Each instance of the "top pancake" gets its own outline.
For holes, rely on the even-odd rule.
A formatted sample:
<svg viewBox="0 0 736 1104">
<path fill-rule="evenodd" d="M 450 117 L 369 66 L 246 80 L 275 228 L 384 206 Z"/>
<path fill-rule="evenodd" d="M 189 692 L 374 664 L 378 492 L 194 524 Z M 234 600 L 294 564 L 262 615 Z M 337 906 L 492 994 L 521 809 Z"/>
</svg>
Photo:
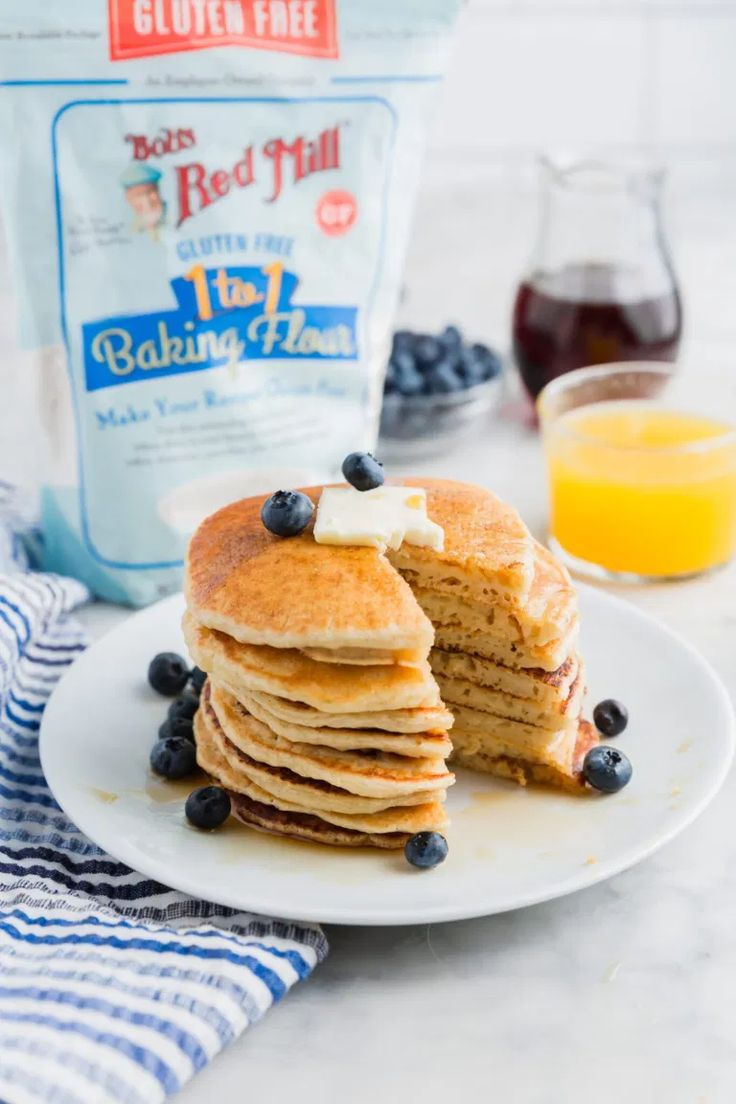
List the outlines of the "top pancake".
<svg viewBox="0 0 736 1104">
<path fill-rule="evenodd" d="M 535 555 L 532 539 L 516 511 L 482 488 L 450 481 L 422 478 L 403 482 L 427 489 L 428 515 L 445 530 L 445 549 L 442 553 L 405 544 L 388 558 L 373 548 L 319 545 L 314 541 L 311 523 L 300 536 L 284 539 L 267 532 L 259 517 L 265 495 L 234 502 L 207 518 L 192 537 L 188 552 L 185 585 L 188 608 L 200 625 L 222 631 L 241 642 L 287 648 L 364 649 L 387 651 L 395 662 L 417 663 L 425 658 L 433 640 L 433 629 L 407 584 L 394 567 L 431 578 L 457 577 L 459 594 L 478 586 L 482 592 L 523 602 L 533 580 Z M 304 489 L 316 504 L 322 487 Z"/>
<path fill-rule="evenodd" d="M 196 531 L 189 545 L 185 579 L 185 592 L 189 610 L 201 625 L 224 632 L 241 642 L 287 648 L 315 647 L 389 649 L 397 661 L 420 662 L 425 659 L 433 640 L 433 629 L 407 584 L 375 548 L 326 546 L 315 543 L 311 523 L 301 535 L 283 539 L 268 532 L 259 517 L 265 495 L 234 502 L 207 518 Z M 316 504 L 322 487 L 305 489 Z"/>
<path fill-rule="evenodd" d="M 413 478 L 402 481 L 407 486 L 421 486 L 427 490 L 427 515 L 444 528 L 445 537 L 443 552 L 403 543 L 399 549 L 387 553 L 389 559 L 410 581 L 422 586 L 468 597 L 503 599 L 514 608 L 524 604 L 534 578 L 535 554 L 533 539 L 517 512 L 487 489 L 454 481 Z"/>
</svg>

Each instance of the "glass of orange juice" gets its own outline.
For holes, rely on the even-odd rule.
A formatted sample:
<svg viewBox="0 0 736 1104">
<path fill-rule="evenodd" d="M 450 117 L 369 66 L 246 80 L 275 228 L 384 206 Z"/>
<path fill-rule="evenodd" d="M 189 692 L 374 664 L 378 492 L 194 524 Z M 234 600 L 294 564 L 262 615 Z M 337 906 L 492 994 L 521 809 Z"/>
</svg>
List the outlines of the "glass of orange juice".
<svg viewBox="0 0 736 1104">
<path fill-rule="evenodd" d="M 726 563 L 736 551 L 736 429 L 707 407 L 677 397 L 680 378 L 670 365 L 636 361 L 579 369 L 553 380 L 541 393 L 538 403 L 549 482 L 551 547 L 578 573 L 626 581 L 646 581 L 693 576 Z"/>
</svg>

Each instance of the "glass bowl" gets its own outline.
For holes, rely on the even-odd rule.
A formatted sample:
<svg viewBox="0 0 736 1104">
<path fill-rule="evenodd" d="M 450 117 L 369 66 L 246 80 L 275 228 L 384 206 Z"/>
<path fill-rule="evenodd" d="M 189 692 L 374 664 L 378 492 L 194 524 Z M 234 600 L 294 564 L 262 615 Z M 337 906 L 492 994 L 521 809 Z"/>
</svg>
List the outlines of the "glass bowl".
<svg viewBox="0 0 736 1104">
<path fill-rule="evenodd" d="M 441 394 L 409 396 L 393 393 L 384 396 L 380 422 L 379 455 L 398 459 L 419 457 L 435 453 L 439 447 L 446 450 L 464 441 L 482 426 L 490 412 L 499 406 L 504 390 L 504 372 L 492 378 L 464 389 Z"/>
</svg>

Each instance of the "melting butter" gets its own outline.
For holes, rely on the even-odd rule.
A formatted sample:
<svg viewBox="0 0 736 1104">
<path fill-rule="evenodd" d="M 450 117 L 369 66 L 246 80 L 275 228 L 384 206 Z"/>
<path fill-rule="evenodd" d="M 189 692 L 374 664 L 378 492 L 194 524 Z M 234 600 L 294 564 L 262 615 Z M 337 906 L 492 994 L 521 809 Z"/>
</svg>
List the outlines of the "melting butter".
<svg viewBox="0 0 736 1104">
<path fill-rule="evenodd" d="M 441 552 L 444 542 L 444 532 L 441 526 L 431 520 L 427 515 L 426 490 L 414 487 L 382 486 L 369 491 L 361 492 L 352 487 L 327 488 L 322 492 L 318 506 L 314 528 L 314 538 L 319 544 L 371 546 L 382 550 L 399 548 L 403 541 L 418 546 L 426 546 Z"/>
</svg>

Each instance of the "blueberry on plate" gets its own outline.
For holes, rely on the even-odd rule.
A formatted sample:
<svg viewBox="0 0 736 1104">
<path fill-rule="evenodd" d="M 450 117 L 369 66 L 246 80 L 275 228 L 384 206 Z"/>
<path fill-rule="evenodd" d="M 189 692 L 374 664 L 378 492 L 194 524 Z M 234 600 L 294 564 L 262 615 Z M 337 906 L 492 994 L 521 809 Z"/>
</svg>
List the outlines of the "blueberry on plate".
<svg viewBox="0 0 736 1104">
<path fill-rule="evenodd" d="M 163 777 L 170 780 L 183 778 L 193 773 L 196 768 L 196 751 L 194 743 L 180 735 L 172 735 L 158 740 L 154 745 L 150 755 L 150 764 L 153 771 Z"/>
<path fill-rule="evenodd" d="M 192 690 L 196 695 L 200 695 L 207 677 L 207 672 L 196 666 L 191 669 L 189 682 Z"/>
<path fill-rule="evenodd" d="M 193 724 L 193 719 L 185 717 L 177 717 L 168 721 L 171 736 L 180 736 L 194 743 L 195 739 Z"/>
<path fill-rule="evenodd" d="M 302 492 L 278 490 L 267 499 L 261 509 L 261 519 L 266 529 L 277 536 L 286 537 L 298 535 L 305 529 L 312 515 L 314 509 L 313 502 Z"/>
<path fill-rule="evenodd" d="M 188 820 L 193 826 L 203 829 L 213 829 L 218 827 L 229 817 L 231 810 L 231 801 L 227 792 L 219 786 L 211 785 L 196 789 L 190 793 L 185 804 L 185 814 Z"/>
<path fill-rule="evenodd" d="M 166 696 L 175 696 L 183 690 L 189 678 L 189 667 L 181 656 L 172 652 L 163 652 L 156 655 L 150 662 L 148 670 L 148 681 L 152 688 L 160 694 Z"/>
<path fill-rule="evenodd" d="M 427 373 L 427 381 L 430 393 L 435 394 L 449 393 L 462 390 L 464 385 L 462 379 L 449 359 L 442 359 Z"/>
<path fill-rule="evenodd" d="M 192 719 L 199 706 L 199 698 L 193 693 L 186 691 L 173 700 L 168 709 L 168 717 L 172 722 L 178 718 Z"/>
<path fill-rule="evenodd" d="M 589 785 L 602 792 L 610 794 L 617 792 L 626 786 L 632 777 L 632 764 L 626 755 L 614 748 L 603 745 L 598 745 L 590 749 L 585 756 L 582 769 L 584 778 Z"/>
<path fill-rule="evenodd" d="M 621 702 L 614 699 L 606 699 L 597 704 L 593 712 L 593 718 L 596 728 L 607 738 L 616 737 L 624 731 L 628 723 L 628 710 Z"/>
<path fill-rule="evenodd" d="M 411 836 L 405 846 L 405 857 L 410 864 L 418 868 L 429 869 L 438 865 L 446 859 L 448 852 L 447 840 L 439 833 L 435 831 L 422 831 Z"/>
<path fill-rule="evenodd" d="M 347 482 L 360 491 L 366 491 L 382 486 L 385 478 L 382 465 L 371 453 L 354 452 L 348 455 L 342 463 L 342 473 Z"/>
<path fill-rule="evenodd" d="M 413 352 L 418 365 L 426 368 L 435 365 L 442 357 L 445 351 L 442 345 L 438 339 L 430 335 L 420 335 L 416 340 L 413 347 Z"/>
<path fill-rule="evenodd" d="M 195 738 L 192 719 L 179 717 L 173 720 L 166 719 L 160 726 L 158 730 L 158 740 L 166 739 L 171 736 L 180 736 L 194 743 Z"/>
</svg>

